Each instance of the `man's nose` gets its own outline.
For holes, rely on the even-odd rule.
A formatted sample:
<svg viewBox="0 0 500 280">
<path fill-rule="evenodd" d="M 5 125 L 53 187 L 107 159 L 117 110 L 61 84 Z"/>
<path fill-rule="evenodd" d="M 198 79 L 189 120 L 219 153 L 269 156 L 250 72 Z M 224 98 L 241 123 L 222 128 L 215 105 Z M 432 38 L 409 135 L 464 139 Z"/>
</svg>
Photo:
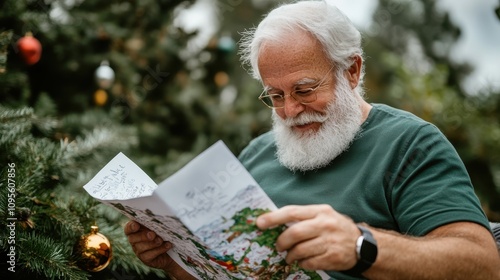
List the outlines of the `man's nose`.
<svg viewBox="0 0 500 280">
<path fill-rule="evenodd" d="M 305 109 L 305 105 L 304 105 L 295 99 L 292 94 L 287 94 L 284 98 L 284 105 L 283 109 L 286 117 L 295 117 L 299 114 Z"/>
</svg>

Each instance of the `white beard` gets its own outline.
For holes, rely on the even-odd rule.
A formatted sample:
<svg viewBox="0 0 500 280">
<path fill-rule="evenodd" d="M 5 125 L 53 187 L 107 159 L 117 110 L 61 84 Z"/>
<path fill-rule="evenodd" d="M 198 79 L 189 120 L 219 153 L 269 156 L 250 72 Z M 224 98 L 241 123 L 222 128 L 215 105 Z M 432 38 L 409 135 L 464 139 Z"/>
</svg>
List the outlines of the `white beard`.
<svg viewBox="0 0 500 280">
<path fill-rule="evenodd" d="M 316 113 L 301 113 L 296 118 L 281 119 L 274 110 L 272 115 L 273 123 L 273 129 L 277 150 L 276 155 L 281 164 L 293 171 L 306 171 L 320 168 L 325 166 L 342 153 L 347 150 L 359 131 L 361 125 L 362 115 L 361 104 L 360 100 L 356 97 L 357 93 L 353 91 L 344 76 L 340 75 L 337 79 L 337 83 L 334 101 L 329 103 L 324 114 Z M 319 130 L 308 133 L 300 133 L 292 131 L 292 126 L 296 125 L 305 124 L 311 122 L 321 122 L 322 124 Z"/>
</svg>

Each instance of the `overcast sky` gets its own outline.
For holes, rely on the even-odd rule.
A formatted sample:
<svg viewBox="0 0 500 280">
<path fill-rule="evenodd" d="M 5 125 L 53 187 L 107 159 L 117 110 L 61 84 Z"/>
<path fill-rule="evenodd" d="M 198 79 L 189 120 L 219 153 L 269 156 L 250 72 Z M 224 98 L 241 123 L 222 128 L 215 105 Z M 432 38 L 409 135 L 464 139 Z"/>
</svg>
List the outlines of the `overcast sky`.
<svg viewBox="0 0 500 280">
<path fill-rule="evenodd" d="M 494 12 L 495 7 L 500 5 L 500 0 L 438 0 L 438 7 L 450 12 L 450 16 L 452 21 L 461 28 L 462 35 L 456 45 L 452 50 L 451 55 L 452 59 L 462 62 L 467 62 L 471 64 L 476 68 L 468 80 L 464 81 L 464 86 L 467 91 L 473 93 L 482 88 L 490 86 L 500 90 L 500 22 Z M 360 28 L 365 28 L 369 27 L 372 14 L 378 2 L 377 0 L 326 0 L 335 4 L 350 17 L 353 22 Z"/>
</svg>

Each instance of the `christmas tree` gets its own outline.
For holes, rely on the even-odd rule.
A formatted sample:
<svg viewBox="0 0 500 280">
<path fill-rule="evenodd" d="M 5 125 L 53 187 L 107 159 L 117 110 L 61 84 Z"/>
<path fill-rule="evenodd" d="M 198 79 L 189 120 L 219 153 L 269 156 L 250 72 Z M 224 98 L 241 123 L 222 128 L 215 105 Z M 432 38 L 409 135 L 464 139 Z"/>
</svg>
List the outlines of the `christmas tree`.
<svg viewBox="0 0 500 280">
<path fill-rule="evenodd" d="M 12 263 L 2 263 L 1 274 L 13 279 L 86 279 L 94 276 L 100 279 L 121 279 L 166 277 L 163 273 L 145 266 L 133 253 L 123 232 L 125 218 L 109 208 L 98 203 L 82 191 L 82 186 L 108 161 L 120 151 L 125 153 L 158 181 L 168 176 L 218 139 L 223 139 L 236 154 L 251 138 L 262 132 L 266 118 L 253 118 L 253 113 L 261 111 L 268 117 L 269 111 L 259 106 L 252 94 L 243 95 L 237 91 L 235 73 L 246 78 L 245 70 L 235 66 L 238 60 L 233 32 L 218 32 L 217 28 L 203 43 L 195 43 L 200 31 L 187 29 L 179 23 L 186 12 L 200 4 L 194 1 L 76 1 L 72 2 L 7 0 L 0 4 L 0 156 L 4 164 L 0 170 L 2 227 L 10 229 L 1 233 L 1 251 Z M 82 250 L 89 249 L 98 252 L 100 248 L 86 248 L 79 240 L 99 237 L 91 232 L 93 224 L 108 239 L 112 254 L 111 261 L 96 264 L 88 257 L 82 261 Z M 228 15 L 236 6 L 232 3 L 214 3 L 209 6 L 214 15 Z M 250 84 L 242 91 L 258 91 L 258 84 Z M 239 103 L 235 102 L 237 94 L 241 97 Z"/>
<path fill-rule="evenodd" d="M 2 228 L 9 230 L 2 232 L 1 244 L 2 254 L 8 256 L 8 263 L 2 263 L 2 275 L 7 275 L 11 279 L 87 279 L 92 271 L 98 268 L 91 265 L 80 267 L 76 264 L 79 256 L 75 255 L 74 248 L 80 237 L 89 234 L 91 225 L 98 224 L 101 231 L 112 243 L 113 261 L 108 269 L 94 276 L 104 279 L 125 273 L 129 275 L 148 275 L 153 271 L 145 266 L 135 256 L 123 235 L 123 217 L 114 211 L 97 203 L 82 192 L 81 186 L 88 181 L 102 162 L 106 161 L 118 151 L 128 151 L 138 144 L 134 128 L 128 126 L 120 125 L 106 113 L 96 111 L 78 115 L 69 115 L 59 120 L 44 115 L 43 110 L 29 108 L 11 109 L 1 106 L 0 111 L 0 158 L 4 165 L 0 173 L 1 179 L 0 195 L 4 198 L 0 200 L 0 212 Z M 38 103 L 36 107 L 50 108 L 51 104 L 42 104 Z M 119 141 L 126 136 L 130 141 Z"/>
</svg>

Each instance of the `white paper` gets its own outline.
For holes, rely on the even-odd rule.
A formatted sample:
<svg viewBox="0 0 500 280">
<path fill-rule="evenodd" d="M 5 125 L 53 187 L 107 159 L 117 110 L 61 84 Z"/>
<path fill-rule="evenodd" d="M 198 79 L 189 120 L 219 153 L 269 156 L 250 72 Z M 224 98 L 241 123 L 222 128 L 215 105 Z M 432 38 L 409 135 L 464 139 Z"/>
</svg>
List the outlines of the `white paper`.
<svg viewBox="0 0 500 280">
<path fill-rule="evenodd" d="M 326 273 L 319 271 L 305 271 L 295 266 L 288 266 L 284 260 L 286 253 L 279 253 L 273 248 L 276 237 L 284 227 L 263 231 L 258 230 L 255 225 L 255 219 L 259 214 L 277 209 L 274 204 L 221 140 L 210 147 L 177 172 L 158 185 L 134 163 L 121 153 L 111 160 L 84 188 L 91 195 L 102 202 L 113 206 L 126 215 L 153 230 L 166 241 L 171 241 L 174 247 L 169 253 L 179 265 L 199 279 L 272 279 L 298 280 L 303 279 L 330 279 Z"/>
</svg>

